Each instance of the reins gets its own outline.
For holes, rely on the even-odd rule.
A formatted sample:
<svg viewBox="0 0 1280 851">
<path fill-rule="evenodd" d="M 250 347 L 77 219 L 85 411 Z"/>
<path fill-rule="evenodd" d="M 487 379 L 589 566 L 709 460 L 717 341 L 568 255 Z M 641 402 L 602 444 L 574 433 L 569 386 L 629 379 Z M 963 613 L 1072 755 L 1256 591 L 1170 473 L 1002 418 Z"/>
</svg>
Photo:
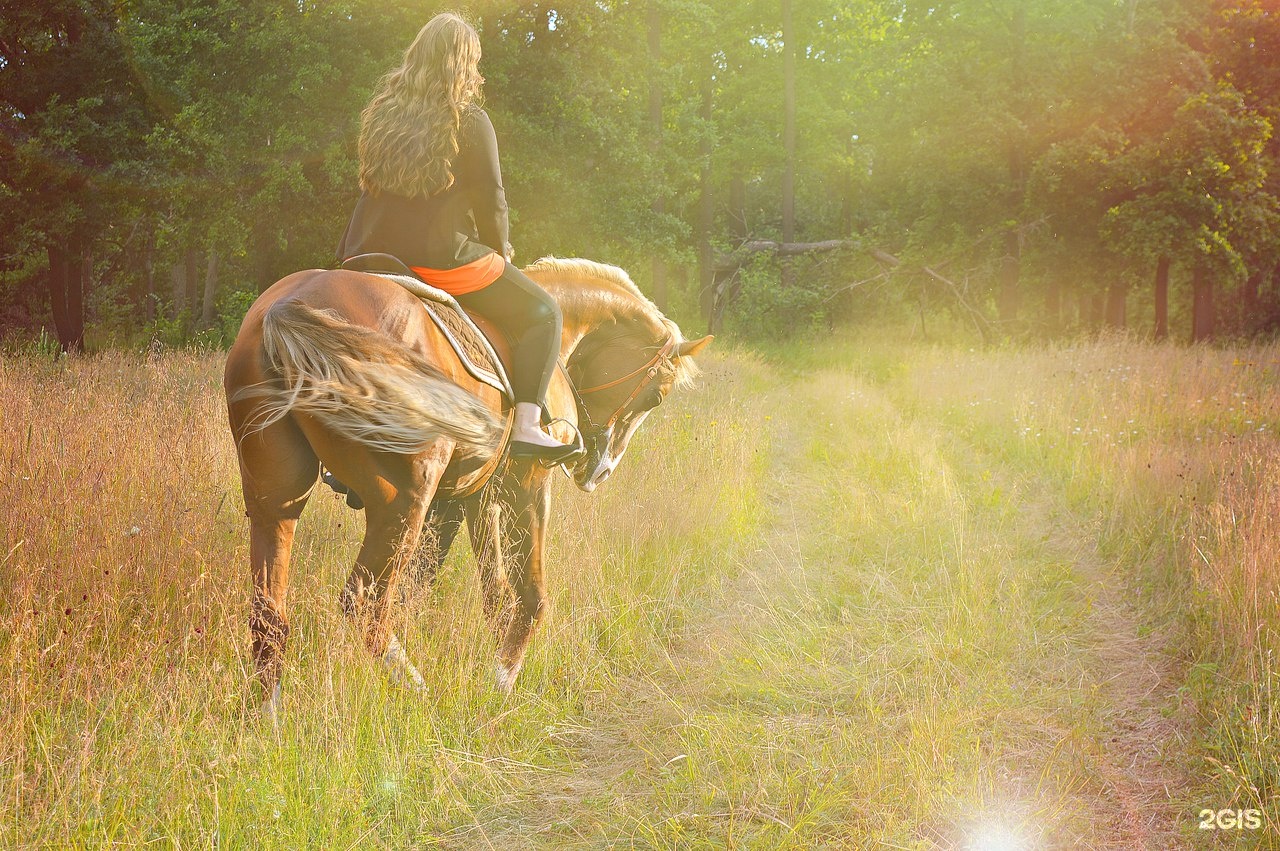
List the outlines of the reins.
<svg viewBox="0 0 1280 851">
<path fill-rule="evenodd" d="M 586 411 L 583 396 L 614 387 L 642 373 L 647 373 L 626 398 L 613 413 L 605 424 L 604 429 L 611 428 L 626 408 L 658 375 L 662 359 L 670 355 L 677 345 L 675 338 L 669 335 L 662 348 L 646 363 L 619 378 L 586 389 L 578 390 L 570 379 L 570 385 L 574 390 L 580 409 L 591 427 L 596 428 Z M 569 376 L 566 368 L 565 375 Z"/>
<path fill-rule="evenodd" d="M 669 336 L 662 347 L 654 357 L 636 369 L 614 380 L 579 391 L 565 362 L 561 359 L 557 359 L 557 365 L 564 377 L 574 397 L 578 413 L 592 432 L 608 433 L 622 413 L 641 391 L 651 383 L 658 374 L 661 360 L 671 354 L 678 346 L 675 338 Z M 616 386 L 647 371 L 647 373 L 630 394 L 611 415 L 603 428 L 598 427 L 588 413 L 583 396 Z M 558 465 L 568 478 L 573 477 L 566 465 Z M 585 444 L 582 430 L 575 427 L 580 440 Z"/>
</svg>

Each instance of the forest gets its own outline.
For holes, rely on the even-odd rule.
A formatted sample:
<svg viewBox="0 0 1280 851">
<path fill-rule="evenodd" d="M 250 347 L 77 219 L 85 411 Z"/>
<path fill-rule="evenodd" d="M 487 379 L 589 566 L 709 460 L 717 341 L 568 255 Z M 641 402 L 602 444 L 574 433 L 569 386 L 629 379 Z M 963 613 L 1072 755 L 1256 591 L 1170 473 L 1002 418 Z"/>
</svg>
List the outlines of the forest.
<svg viewBox="0 0 1280 851">
<path fill-rule="evenodd" d="M 868 317 L 960 324 L 982 340 L 1051 338 L 1113 327 L 1186 341 L 1273 334 L 1280 322 L 1280 141 L 1280 21 L 1266 0 L 934 0 L 715 0 L 476 0 L 464 8 L 482 34 L 486 104 L 500 137 L 517 263 L 547 255 L 587 257 L 623 266 L 658 304 L 687 324 L 767 339 Z M 0 17 L 0 335 L 63 350 L 229 340 L 255 294 L 292 270 L 328 266 L 355 198 L 358 116 L 373 87 L 437 6 L 391 0 L 6 0 Z"/>
</svg>

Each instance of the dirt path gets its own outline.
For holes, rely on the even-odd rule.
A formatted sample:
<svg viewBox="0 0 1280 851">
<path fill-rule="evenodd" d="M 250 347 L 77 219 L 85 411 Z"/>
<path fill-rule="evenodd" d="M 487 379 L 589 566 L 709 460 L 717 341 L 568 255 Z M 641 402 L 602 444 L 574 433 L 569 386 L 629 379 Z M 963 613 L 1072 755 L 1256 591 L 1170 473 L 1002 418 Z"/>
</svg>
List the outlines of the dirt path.
<svg viewBox="0 0 1280 851">
<path fill-rule="evenodd" d="M 1191 818 L 1190 812 L 1179 811 L 1177 797 L 1188 781 L 1181 761 L 1189 742 L 1188 723 L 1178 706 L 1172 657 L 1165 635 L 1144 631 L 1141 618 L 1127 599 L 1125 580 L 1097 551 L 1096 531 L 1063 511 L 1055 512 L 1042 503 L 1030 506 L 1028 522 L 1049 532 L 1045 548 L 1069 560 L 1077 576 L 1095 592 L 1088 628 L 1094 639 L 1092 651 L 1106 675 L 1102 685 L 1101 705 L 1107 735 L 1099 744 L 1099 765 L 1109 789 L 1114 848 L 1172 849 L 1185 843 L 1177 827 Z"/>
<path fill-rule="evenodd" d="M 1128 598 L 1133 592 L 1124 574 L 1125 566 L 1108 561 L 1098 550 L 1099 524 L 1073 515 L 1059 495 L 1045 483 L 1023 477 L 1018 523 L 1026 535 L 1042 537 L 1038 563 L 1065 563 L 1087 595 L 1089 606 L 1081 643 L 1082 656 L 1098 674 L 1089 708 L 1099 723 L 1089 749 L 1102 785 L 1091 814 L 1096 838 L 1088 847 L 1160 851 L 1190 846 L 1185 829 L 1195 815 L 1183 802 L 1188 781 L 1185 759 L 1190 740 L 1188 710 L 1177 696 L 1174 657 L 1167 636 L 1144 626 L 1143 619 Z"/>
<path fill-rule="evenodd" d="M 1072 515 L 1048 484 L 1018 474 L 948 434 L 940 424 L 905 415 L 882 389 L 841 371 L 779 384 L 773 392 L 770 522 L 750 548 L 728 548 L 716 582 L 688 601 L 683 627 L 651 669 L 591 698 L 582 724 L 562 731 L 571 759 L 563 770 L 529 775 L 517 829 L 488 838 L 498 847 L 536 841 L 548 847 L 634 845 L 638 847 L 1179 848 L 1189 815 L 1174 808 L 1182 785 L 1184 733 L 1176 717 L 1162 638 L 1143 631 L 1127 597 L 1122 567 L 1100 557 L 1092 523 Z"/>
</svg>

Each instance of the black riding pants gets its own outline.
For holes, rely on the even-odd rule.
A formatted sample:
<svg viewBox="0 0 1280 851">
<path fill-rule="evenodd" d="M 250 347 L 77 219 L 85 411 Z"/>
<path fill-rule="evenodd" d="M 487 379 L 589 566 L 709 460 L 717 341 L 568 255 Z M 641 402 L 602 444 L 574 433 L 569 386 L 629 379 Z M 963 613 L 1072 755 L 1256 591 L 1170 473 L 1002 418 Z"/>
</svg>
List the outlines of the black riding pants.
<svg viewBox="0 0 1280 851">
<path fill-rule="evenodd" d="M 491 284 L 477 291 L 455 296 L 459 303 L 494 322 L 513 343 L 512 386 L 516 403 L 527 402 L 545 406 L 545 396 L 558 358 L 561 341 L 562 318 L 559 307 L 549 294 L 508 262 L 502 275 Z"/>
</svg>

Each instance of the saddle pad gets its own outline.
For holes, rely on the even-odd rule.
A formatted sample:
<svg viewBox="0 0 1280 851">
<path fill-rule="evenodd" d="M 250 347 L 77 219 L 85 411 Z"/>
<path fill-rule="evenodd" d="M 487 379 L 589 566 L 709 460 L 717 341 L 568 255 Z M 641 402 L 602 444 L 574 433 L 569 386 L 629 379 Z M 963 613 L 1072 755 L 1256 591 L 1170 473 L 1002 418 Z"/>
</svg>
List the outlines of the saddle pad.
<svg viewBox="0 0 1280 851">
<path fill-rule="evenodd" d="M 429 285 L 418 279 L 390 273 L 372 273 L 395 282 L 420 299 L 433 322 L 448 342 L 469 375 L 503 393 L 508 400 L 513 399 L 513 392 L 504 366 L 488 338 L 449 293 Z"/>
</svg>

